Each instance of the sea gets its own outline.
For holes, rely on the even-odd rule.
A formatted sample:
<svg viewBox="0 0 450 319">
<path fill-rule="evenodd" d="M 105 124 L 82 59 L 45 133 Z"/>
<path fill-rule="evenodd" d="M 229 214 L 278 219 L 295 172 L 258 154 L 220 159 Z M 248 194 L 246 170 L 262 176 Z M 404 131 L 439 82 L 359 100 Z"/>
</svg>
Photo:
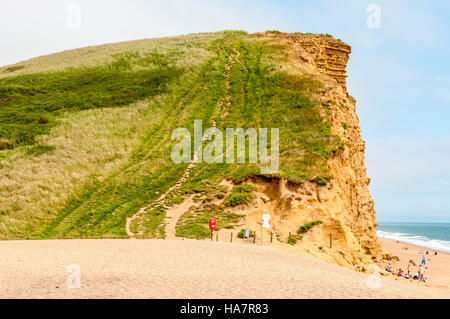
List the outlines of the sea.
<svg viewBox="0 0 450 319">
<path fill-rule="evenodd" d="M 382 238 L 392 239 L 411 244 L 426 247 L 432 250 L 438 250 L 450 253 L 450 223 L 407 223 L 395 222 L 387 223 L 380 222 L 376 229 L 377 229 L 377 235 Z"/>
</svg>

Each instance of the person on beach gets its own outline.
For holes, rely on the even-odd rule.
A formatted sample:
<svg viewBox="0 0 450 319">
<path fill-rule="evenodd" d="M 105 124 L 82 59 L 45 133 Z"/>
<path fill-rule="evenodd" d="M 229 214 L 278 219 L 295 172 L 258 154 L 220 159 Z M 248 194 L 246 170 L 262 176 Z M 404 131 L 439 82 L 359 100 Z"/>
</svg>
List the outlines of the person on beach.
<svg viewBox="0 0 450 319">
<path fill-rule="evenodd" d="M 390 262 L 389 261 L 386 265 L 385 270 L 388 272 L 392 273 L 392 267 Z"/>
<path fill-rule="evenodd" d="M 424 265 L 421 265 L 419 268 L 419 273 L 418 271 L 419 277 L 419 281 L 421 282 L 425 282 L 424 276 L 425 272 L 425 268 Z"/>
<path fill-rule="evenodd" d="M 411 265 L 412 264 L 408 263 L 407 272 L 407 276 L 410 277 L 411 275 Z"/>
<path fill-rule="evenodd" d="M 426 265 L 426 259 L 425 255 L 422 255 L 422 265 Z"/>
</svg>

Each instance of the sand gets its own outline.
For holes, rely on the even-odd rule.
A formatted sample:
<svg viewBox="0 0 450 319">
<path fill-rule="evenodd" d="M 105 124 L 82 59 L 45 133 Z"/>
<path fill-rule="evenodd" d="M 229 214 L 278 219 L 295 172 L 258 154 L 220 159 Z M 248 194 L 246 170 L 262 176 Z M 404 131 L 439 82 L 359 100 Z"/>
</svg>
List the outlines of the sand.
<svg viewBox="0 0 450 319">
<path fill-rule="evenodd" d="M 166 239 L 171 240 L 182 239 L 177 237 L 176 236 L 176 228 L 178 221 L 184 213 L 188 211 L 191 206 L 198 205 L 193 199 L 193 195 L 185 199 L 181 204 L 173 206 L 166 211 L 166 215 L 165 224 L 166 222 L 165 231 Z"/>
<path fill-rule="evenodd" d="M 427 258 L 425 274 L 429 276 L 428 284 L 434 286 L 450 288 L 450 254 L 438 251 L 438 256 L 434 255 L 435 250 L 400 242 L 393 240 L 380 238 L 379 239 L 383 249 L 395 256 L 399 257 L 400 260 L 392 262 L 393 266 L 393 270 L 397 271 L 400 268 L 405 271 L 410 260 L 413 260 L 417 266 L 412 266 L 412 272 L 416 273 L 421 263 L 422 257 L 419 253 L 420 251 L 424 252 L 428 251 L 430 253 L 425 257 Z M 409 249 L 407 250 L 401 248 L 406 246 Z M 404 279 L 399 278 L 399 280 L 408 281 Z"/>
<path fill-rule="evenodd" d="M 450 289 L 428 287 L 381 278 L 379 287 L 368 284 L 368 275 L 347 269 L 307 256 L 298 255 L 265 246 L 233 243 L 186 240 L 60 240 L 38 241 L 0 241 L 0 297 L 5 298 L 450 298 Z M 81 288 L 68 288 L 67 283 L 68 276 L 67 267 L 73 264 L 79 265 Z"/>
</svg>

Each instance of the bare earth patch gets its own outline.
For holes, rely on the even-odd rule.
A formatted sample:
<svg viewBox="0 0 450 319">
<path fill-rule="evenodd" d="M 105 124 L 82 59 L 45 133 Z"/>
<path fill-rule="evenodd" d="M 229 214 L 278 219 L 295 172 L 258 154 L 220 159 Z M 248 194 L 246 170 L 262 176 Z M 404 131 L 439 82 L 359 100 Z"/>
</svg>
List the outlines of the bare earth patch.
<svg viewBox="0 0 450 319">
<path fill-rule="evenodd" d="M 179 219 L 182 215 L 188 211 L 190 207 L 196 204 L 193 199 L 193 196 L 190 196 L 183 201 L 180 205 L 175 205 L 166 211 L 166 221 L 165 219 L 166 226 L 165 230 L 166 234 L 166 239 L 171 240 L 176 239 L 176 227 Z"/>
</svg>

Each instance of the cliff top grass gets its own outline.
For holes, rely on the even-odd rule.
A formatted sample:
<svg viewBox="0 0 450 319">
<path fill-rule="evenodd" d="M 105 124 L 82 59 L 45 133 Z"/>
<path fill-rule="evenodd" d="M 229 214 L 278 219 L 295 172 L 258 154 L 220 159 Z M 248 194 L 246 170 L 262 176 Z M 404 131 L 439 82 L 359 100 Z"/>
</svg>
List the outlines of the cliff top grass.
<svg viewBox="0 0 450 319">
<path fill-rule="evenodd" d="M 66 236 L 125 235 L 125 219 L 152 202 L 179 180 L 188 164 L 173 164 L 170 155 L 172 146 L 171 131 L 180 126 L 192 130 L 194 120 L 201 119 L 207 128 L 216 122 L 218 128 L 276 127 L 280 129 L 280 167 L 275 176 L 297 183 L 315 180 L 326 183 L 328 178 L 327 159 L 340 150 L 339 138 L 331 134 L 329 117 L 313 96 L 323 89 L 320 80 L 297 67 L 288 58 L 287 47 L 276 43 L 276 39 L 251 36 L 239 30 L 105 45 L 64 52 L 20 63 L 24 67 L 14 70 L 4 70 L 0 78 L 0 238 L 52 238 Z M 216 186 L 225 178 L 240 183 L 260 172 L 260 164 L 201 164 L 196 165 L 187 181 L 166 200 L 171 203 L 179 202 L 190 193 L 206 198 L 221 193 Z M 204 217 L 225 214 L 222 208 L 209 206 L 196 213 L 192 227 L 188 222 L 178 233 L 201 234 L 207 222 Z M 161 236 L 165 210 L 150 210 L 142 232 L 156 237 Z M 224 228 L 237 221 L 235 217 L 224 215 Z M 225 100 L 231 105 L 224 111 Z"/>
</svg>

